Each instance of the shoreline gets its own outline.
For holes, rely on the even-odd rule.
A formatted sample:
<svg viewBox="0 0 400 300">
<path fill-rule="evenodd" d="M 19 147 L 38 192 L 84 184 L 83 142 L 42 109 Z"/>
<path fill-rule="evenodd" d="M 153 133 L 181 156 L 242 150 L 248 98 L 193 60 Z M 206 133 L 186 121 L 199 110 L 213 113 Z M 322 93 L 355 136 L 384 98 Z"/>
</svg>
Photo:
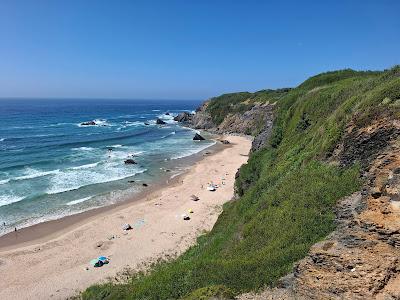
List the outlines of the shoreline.
<svg viewBox="0 0 400 300">
<path fill-rule="evenodd" d="M 164 257 L 179 255 L 195 243 L 198 236 L 212 229 L 222 209 L 222 205 L 233 198 L 235 174 L 238 168 L 246 161 L 252 143 L 247 137 L 225 136 L 232 144 L 215 148 L 212 154 L 203 156 L 204 151 L 210 151 L 210 147 L 199 153 L 196 158 L 190 158 L 194 163 L 184 172 L 158 188 L 154 185 L 154 190 L 146 190 L 144 194 L 126 202 L 102 208 L 103 212 L 89 216 L 84 213 L 41 224 L 53 233 L 35 239 L 28 228 L 24 234 L 29 239 L 21 243 L 15 243 L 7 248 L 0 249 L 0 272 L 7 275 L 0 283 L 0 299 L 63 299 L 76 295 L 90 285 L 104 282 L 117 277 L 126 269 L 135 270 L 143 269 L 148 263 Z M 89 265 L 89 260 L 102 255 L 109 257 L 111 263 L 100 268 L 94 268 Z M 207 184 L 210 180 L 221 185 L 215 192 L 206 191 Z M 130 223 L 134 229 L 124 232 L 121 228 L 124 223 Z M 189 199 L 193 193 L 201 199 L 195 202 Z M 190 220 L 186 221 L 181 218 L 183 213 L 190 215 Z M 193 208 L 193 214 L 187 212 Z M 81 220 L 73 222 L 75 217 Z M 72 223 L 66 225 L 65 220 Z M 61 222 L 56 227 L 55 222 Z"/>
<path fill-rule="evenodd" d="M 167 176 L 167 173 L 144 189 L 130 196 L 126 200 L 103 206 L 94 208 L 74 214 L 63 216 L 59 218 L 38 223 L 18 229 L 16 232 L 12 231 L 0 236 L 0 255 L 3 252 L 48 241 L 85 223 L 96 217 L 111 213 L 128 206 L 133 205 L 138 202 L 142 202 L 153 196 L 159 191 L 164 188 L 179 183 L 180 178 L 185 176 L 186 173 L 189 172 L 189 168 L 203 159 L 207 152 L 212 152 L 207 156 L 211 156 L 227 148 L 217 142 L 222 139 L 222 135 L 216 135 L 212 134 L 212 138 L 216 143 L 194 154 L 179 159 L 179 162 L 184 165 L 184 169 L 181 173 L 171 174 L 171 176 Z"/>
</svg>

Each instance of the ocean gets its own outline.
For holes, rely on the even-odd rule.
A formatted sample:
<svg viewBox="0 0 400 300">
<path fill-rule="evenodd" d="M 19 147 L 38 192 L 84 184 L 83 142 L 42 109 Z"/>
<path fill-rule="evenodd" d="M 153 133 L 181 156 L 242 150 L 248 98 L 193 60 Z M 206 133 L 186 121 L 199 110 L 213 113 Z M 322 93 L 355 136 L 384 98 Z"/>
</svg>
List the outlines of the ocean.
<svg viewBox="0 0 400 300">
<path fill-rule="evenodd" d="M 181 111 L 193 111 L 201 101 L 145 100 L 72 100 L 2 99 L 0 106 L 0 235 L 19 228 L 54 219 L 125 200 L 144 188 L 141 183 L 153 183 L 168 170 L 171 177 L 181 172 L 179 160 L 199 152 L 215 143 L 211 141 L 193 142 L 194 130 L 180 126 L 172 117 Z M 96 126 L 84 126 L 80 123 L 95 120 Z M 124 160 L 132 157 L 138 164 L 125 164 Z M 156 125 L 156 117 L 163 120 L 168 124 Z"/>
</svg>

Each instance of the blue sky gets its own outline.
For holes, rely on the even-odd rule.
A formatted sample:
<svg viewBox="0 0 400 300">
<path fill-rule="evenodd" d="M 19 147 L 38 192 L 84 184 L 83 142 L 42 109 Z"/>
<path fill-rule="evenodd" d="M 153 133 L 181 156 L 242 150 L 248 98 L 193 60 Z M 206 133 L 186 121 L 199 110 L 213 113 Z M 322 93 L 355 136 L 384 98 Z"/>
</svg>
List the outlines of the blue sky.
<svg viewBox="0 0 400 300">
<path fill-rule="evenodd" d="M 201 99 L 227 92 L 295 86 L 310 76 L 325 71 L 345 68 L 364 69 L 384 69 L 400 63 L 400 1 L 395 0 L 325 1 L 189 1 L 144 1 L 34 0 L 30 1 L 2 0 L 0 6 L 0 97 L 84 97 L 154 99 Z"/>
</svg>

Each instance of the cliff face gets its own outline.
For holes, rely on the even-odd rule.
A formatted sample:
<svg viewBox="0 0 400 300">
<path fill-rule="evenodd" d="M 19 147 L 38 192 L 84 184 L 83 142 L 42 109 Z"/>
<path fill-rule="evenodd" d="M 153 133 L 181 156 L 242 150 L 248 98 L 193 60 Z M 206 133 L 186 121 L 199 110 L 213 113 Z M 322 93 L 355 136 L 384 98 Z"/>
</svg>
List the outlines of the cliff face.
<svg viewBox="0 0 400 300">
<path fill-rule="evenodd" d="M 254 137 L 252 148 L 252 152 L 260 149 L 266 145 L 267 141 L 271 134 L 273 125 L 275 108 L 275 104 L 265 103 L 256 103 L 250 107 L 247 111 L 235 113 L 229 113 L 220 124 L 216 125 L 212 118 L 211 114 L 207 110 L 210 101 L 205 101 L 196 111 L 196 113 L 187 120 L 186 124 L 195 129 L 205 129 L 211 132 L 219 134 L 240 134 L 253 135 Z"/>
<path fill-rule="evenodd" d="M 365 183 L 360 191 L 339 201 L 335 210 L 337 229 L 324 240 L 312 246 L 307 256 L 296 264 L 292 273 L 280 280 L 277 288 L 266 290 L 259 294 L 243 294 L 238 299 L 400 299 L 400 143 L 399 139 L 400 129 L 400 118 L 389 111 L 380 111 L 365 123 L 355 118 L 348 124 L 343 137 L 327 161 L 345 167 L 359 161 L 362 166 L 362 175 Z"/>
</svg>

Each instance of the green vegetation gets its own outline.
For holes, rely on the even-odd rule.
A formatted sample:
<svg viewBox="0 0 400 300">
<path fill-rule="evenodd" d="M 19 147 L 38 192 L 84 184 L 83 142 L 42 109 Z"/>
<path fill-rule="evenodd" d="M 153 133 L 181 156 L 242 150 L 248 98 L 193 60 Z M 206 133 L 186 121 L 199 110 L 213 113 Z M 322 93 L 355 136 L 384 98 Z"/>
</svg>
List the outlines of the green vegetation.
<svg viewBox="0 0 400 300">
<path fill-rule="evenodd" d="M 236 185 L 240 198 L 224 205 L 224 210 L 211 232 L 198 238 L 198 243 L 175 260 L 158 264 L 147 274 L 138 274 L 126 284 L 108 284 L 92 286 L 83 293 L 83 299 L 188 299 L 229 298 L 234 294 L 261 288 L 267 285 L 273 286 L 279 278 L 292 270 L 293 263 L 305 256 L 311 245 L 322 239 L 334 229 L 334 215 L 332 209 L 338 199 L 360 189 L 360 168 L 358 162 L 348 168 L 341 168 L 325 163 L 323 159 L 332 150 L 339 140 L 347 123 L 355 115 L 360 122 L 368 122 L 368 118 L 381 111 L 399 112 L 397 104 L 400 99 L 400 67 L 383 72 L 357 72 L 349 70 L 325 73 L 309 79 L 297 88 L 281 92 L 261 91 L 257 97 L 278 99 L 278 110 L 272 138 L 268 147 L 252 154 L 247 164 L 242 167 Z M 256 94 L 242 93 L 220 96 L 208 108 L 214 119 L 219 121 L 219 114 L 228 107 L 233 109 Z"/>
</svg>

